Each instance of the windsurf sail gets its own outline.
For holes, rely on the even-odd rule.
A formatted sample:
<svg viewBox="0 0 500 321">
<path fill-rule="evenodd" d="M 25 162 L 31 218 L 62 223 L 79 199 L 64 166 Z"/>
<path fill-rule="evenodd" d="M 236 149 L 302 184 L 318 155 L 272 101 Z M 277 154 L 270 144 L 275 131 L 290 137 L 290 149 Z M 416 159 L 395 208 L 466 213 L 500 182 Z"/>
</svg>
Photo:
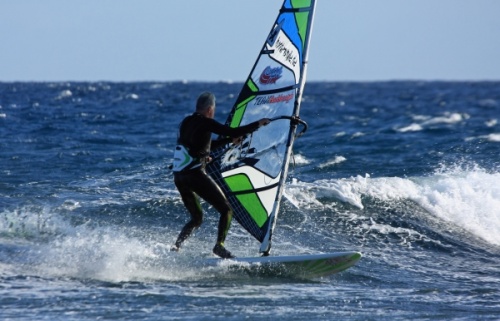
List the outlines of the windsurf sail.
<svg viewBox="0 0 500 321">
<path fill-rule="evenodd" d="M 309 41 L 312 27 L 315 5 L 315 0 L 285 0 L 280 10 L 279 14 L 237 99 L 226 122 L 230 127 L 239 127 L 263 118 L 270 118 L 273 122 L 244 138 L 243 144 L 225 146 L 213 151 L 213 160 L 207 167 L 208 172 L 222 188 L 234 211 L 234 217 L 243 227 L 261 243 L 260 252 L 268 256 L 271 246 L 271 240 L 277 217 L 286 178 L 294 140 L 300 124 L 305 124 L 299 117 L 301 99 L 305 81 Z"/>
</svg>

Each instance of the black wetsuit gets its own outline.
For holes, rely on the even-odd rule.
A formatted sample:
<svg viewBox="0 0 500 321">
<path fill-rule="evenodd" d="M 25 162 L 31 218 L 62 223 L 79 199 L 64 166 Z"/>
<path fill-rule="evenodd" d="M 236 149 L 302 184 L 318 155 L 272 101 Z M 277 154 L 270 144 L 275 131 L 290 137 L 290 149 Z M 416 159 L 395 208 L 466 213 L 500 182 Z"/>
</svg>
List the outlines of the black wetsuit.
<svg viewBox="0 0 500 321">
<path fill-rule="evenodd" d="M 183 120 L 180 126 L 179 132 L 178 143 L 186 147 L 191 157 L 195 158 L 202 165 L 192 169 L 186 169 L 178 172 L 174 172 L 174 181 L 176 186 L 180 193 L 183 203 L 190 213 L 191 219 L 183 228 L 179 235 L 175 244 L 179 249 L 183 241 L 189 237 L 192 232 L 202 224 L 203 218 L 203 213 L 197 196 L 202 198 L 213 206 L 220 214 L 220 219 L 218 228 L 217 245 L 223 246 L 232 218 L 232 210 L 229 203 L 220 188 L 210 176 L 205 172 L 205 162 L 210 152 L 211 147 L 215 148 L 220 145 L 229 143 L 232 138 L 236 138 L 252 132 L 259 128 L 259 122 L 254 122 L 245 126 L 234 128 L 219 123 L 213 119 L 204 116 L 198 113 L 194 113 Z M 212 133 L 228 137 L 221 139 L 212 141 L 211 139 Z"/>
</svg>

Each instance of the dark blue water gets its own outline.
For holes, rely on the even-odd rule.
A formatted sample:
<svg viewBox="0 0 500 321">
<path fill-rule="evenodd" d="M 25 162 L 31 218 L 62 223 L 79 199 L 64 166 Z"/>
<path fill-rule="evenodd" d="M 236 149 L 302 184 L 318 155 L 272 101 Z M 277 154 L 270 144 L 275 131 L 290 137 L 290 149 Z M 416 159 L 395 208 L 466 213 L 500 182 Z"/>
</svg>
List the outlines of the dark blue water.
<svg viewBox="0 0 500 321">
<path fill-rule="evenodd" d="M 199 264 L 201 258 L 209 257 L 215 238 L 218 214 L 206 205 L 205 223 L 179 255 L 167 251 L 187 218 L 169 171 L 178 122 L 191 111 L 200 91 L 212 90 L 218 98 L 217 119 L 223 122 L 242 84 L 226 83 L 0 83 L 0 320 L 238 320 L 246 318 L 256 320 L 497 320 L 500 316 L 500 97 L 500 82 L 439 82 L 307 83 L 300 116 L 309 123 L 309 131 L 296 141 L 294 159 L 273 241 L 273 255 L 358 250 L 365 256 L 355 267 L 334 276 L 311 280 L 230 270 L 226 266 L 208 267 Z M 235 221 L 225 245 L 237 256 L 256 256 L 259 246 Z"/>
</svg>

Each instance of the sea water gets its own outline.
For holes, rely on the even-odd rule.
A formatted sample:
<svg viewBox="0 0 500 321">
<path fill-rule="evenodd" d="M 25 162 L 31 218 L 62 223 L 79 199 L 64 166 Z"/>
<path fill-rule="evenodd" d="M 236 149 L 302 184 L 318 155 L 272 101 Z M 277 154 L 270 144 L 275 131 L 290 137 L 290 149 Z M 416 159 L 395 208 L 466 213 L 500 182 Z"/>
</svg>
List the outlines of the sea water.
<svg viewBox="0 0 500 321">
<path fill-rule="evenodd" d="M 311 280 L 230 270 L 227 266 L 209 267 L 199 263 L 211 255 L 216 236 L 218 213 L 204 203 L 205 222 L 179 253 L 170 253 L 170 247 L 188 217 L 174 185 L 170 166 L 180 120 L 192 112 L 197 95 L 206 89 L 217 94 L 217 120 L 224 122 L 241 87 L 240 83 L 156 82 L 126 83 L 93 82 L 89 83 L 0 83 L 0 320 L 295 320 L 496 320 L 500 319 L 500 101 L 500 82 L 314 82 L 306 84 L 300 116 L 310 125 L 306 134 L 297 139 L 273 242 L 272 255 L 322 253 L 346 250 L 361 251 L 363 256 L 356 266 L 336 275 Z M 259 245 L 234 221 L 225 245 L 237 256 L 257 256 Z"/>
</svg>

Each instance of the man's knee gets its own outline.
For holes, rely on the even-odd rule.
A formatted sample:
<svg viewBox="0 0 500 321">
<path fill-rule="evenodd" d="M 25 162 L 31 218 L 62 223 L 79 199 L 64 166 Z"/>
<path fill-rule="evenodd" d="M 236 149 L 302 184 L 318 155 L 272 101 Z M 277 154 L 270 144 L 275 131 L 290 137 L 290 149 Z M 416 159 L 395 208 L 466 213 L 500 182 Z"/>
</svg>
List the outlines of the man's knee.
<svg viewBox="0 0 500 321">
<path fill-rule="evenodd" d="M 199 228 L 202 224 L 203 220 L 202 217 L 198 217 L 200 218 L 192 218 L 190 222 L 190 225 L 194 227 L 195 228 Z"/>
<path fill-rule="evenodd" d="M 216 208 L 221 215 L 227 215 L 228 217 L 232 217 L 233 212 L 231 207 L 230 206 L 229 202 L 225 201 L 227 202 L 222 203 L 218 206 Z"/>
</svg>

